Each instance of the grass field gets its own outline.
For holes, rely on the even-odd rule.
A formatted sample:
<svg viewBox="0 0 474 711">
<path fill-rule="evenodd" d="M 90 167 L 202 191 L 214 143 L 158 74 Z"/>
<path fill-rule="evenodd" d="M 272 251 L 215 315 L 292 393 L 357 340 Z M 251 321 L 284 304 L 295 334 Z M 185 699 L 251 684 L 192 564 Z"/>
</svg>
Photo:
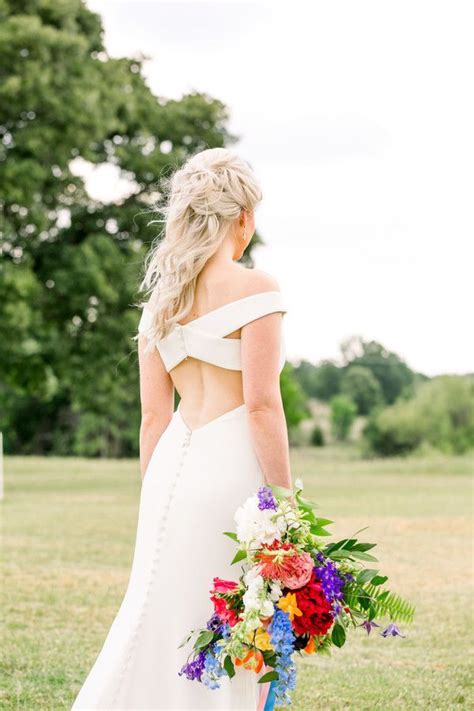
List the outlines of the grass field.
<svg viewBox="0 0 474 711">
<path fill-rule="evenodd" d="M 390 587 L 413 601 L 418 609 L 414 625 L 400 625 L 407 638 L 383 638 L 374 631 L 369 637 L 361 627 L 351 632 L 348 644 L 328 657 L 309 657 L 299 663 L 299 680 L 292 707 L 296 711 L 323 710 L 457 709 L 473 707 L 469 687 L 472 630 L 471 458 L 438 457 L 360 461 L 351 447 L 319 449 L 292 450 L 292 477 L 303 476 L 306 493 L 320 504 L 319 514 L 337 521 L 330 529 L 338 536 L 346 536 L 369 524 L 361 539 L 378 543 L 374 551 L 380 563 L 372 565 L 390 576 Z M 2 658 L 0 708 L 38 710 L 68 709 L 98 652 L 125 592 L 133 552 L 140 484 L 137 461 L 101 461 L 77 459 L 9 457 L 5 463 L 6 492 L 3 503 Z"/>
</svg>

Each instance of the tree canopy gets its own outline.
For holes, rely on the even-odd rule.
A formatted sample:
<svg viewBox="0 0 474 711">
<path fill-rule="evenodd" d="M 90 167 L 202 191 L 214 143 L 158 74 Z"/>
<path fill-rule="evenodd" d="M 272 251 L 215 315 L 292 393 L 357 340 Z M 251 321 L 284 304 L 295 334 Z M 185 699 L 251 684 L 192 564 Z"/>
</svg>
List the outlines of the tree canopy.
<svg viewBox="0 0 474 711">
<path fill-rule="evenodd" d="M 136 305 L 143 261 L 157 230 L 148 227 L 162 178 L 198 150 L 231 144 L 236 138 L 227 131 L 228 111 L 222 101 L 202 93 L 191 93 L 176 101 L 153 95 L 142 73 L 146 57 L 110 58 L 105 48 L 101 18 L 78 0 L 0 0 L 0 243 L 2 258 L 0 268 L 0 356 L 2 367 L 0 419 L 7 451 L 87 455 L 119 456 L 137 454 L 139 421 L 138 372 L 134 335 L 139 317 Z M 95 199 L 89 194 L 77 165 L 112 165 L 129 187 L 128 193 L 111 202 Z"/>
</svg>

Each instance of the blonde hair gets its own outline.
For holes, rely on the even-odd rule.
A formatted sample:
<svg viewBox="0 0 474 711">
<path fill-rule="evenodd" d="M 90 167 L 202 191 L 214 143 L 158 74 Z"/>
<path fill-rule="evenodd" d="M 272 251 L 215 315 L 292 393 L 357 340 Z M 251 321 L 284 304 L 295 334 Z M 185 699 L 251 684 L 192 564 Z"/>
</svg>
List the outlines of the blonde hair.
<svg viewBox="0 0 474 711">
<path fill-rule="evenodd" d="M 169 194 L 167 202 L 159 211 L 164 215 L 165 228 L 164 235 L 151 249 L 145 261 L 145 274 L 139 289 L 149 291 L 149 301 L 145 304 L 152 312 L 151 324 L 146 333 L 149 343 L 146 350 L 152 350 L 155 342 L 168 334 L 179 320 L 186 316 L 193 304 L 197 277 L 207 261 L 216 251 L 228 233 L 231 224 L 243 210 L 251 212 L 262 198 L 261 190 L 250 165 L 236 154 L 225 148 L 205 149 L 194 155 L 166 181 L 164 186 Z"/>
</svg>

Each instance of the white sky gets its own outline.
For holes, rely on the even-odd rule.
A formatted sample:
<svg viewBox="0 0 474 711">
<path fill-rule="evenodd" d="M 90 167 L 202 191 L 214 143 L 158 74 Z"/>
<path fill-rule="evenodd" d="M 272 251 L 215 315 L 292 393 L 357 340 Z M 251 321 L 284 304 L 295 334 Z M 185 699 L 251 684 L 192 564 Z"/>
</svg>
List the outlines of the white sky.
<svg viewBox="0 0 474 711">
<path fill-rule="evenodd" d="M 272 273 L 279 281 L 288 311 L 285 317 L 285 338 L 289 360 L 304 357 L 315 362 L 323 358 L 338 358 L 340 341 L 355 334 L 378 341 L 404 358 L 412 368 L 430 375 L 474 371 L 474 340 L 471 328 L 474 218 L 473 213 L 474 179 L 473 25 L 474 7 L 470 2 L 426 0 L 388 2 L 360 0 L 269 2 L 165 2 L 134 0 L 88 0 L 89 7 L 103 15 L 107 50 L 115 57 L 142 52 L 152 58 L 144 66 L 150 87 L 158 95 L 175 99 L 192 90 L 205 91 L 227 104 L 231 112 L 230 130 L 243 138 L 234 148 L 252 164 L 261 182 L 265 198 L 256 213 L 257 226 L 267 245 L 254 251 L 256 266 Z M 110 178 L 90 179 L 90 189 L 107 194 Z"/>
</svg>

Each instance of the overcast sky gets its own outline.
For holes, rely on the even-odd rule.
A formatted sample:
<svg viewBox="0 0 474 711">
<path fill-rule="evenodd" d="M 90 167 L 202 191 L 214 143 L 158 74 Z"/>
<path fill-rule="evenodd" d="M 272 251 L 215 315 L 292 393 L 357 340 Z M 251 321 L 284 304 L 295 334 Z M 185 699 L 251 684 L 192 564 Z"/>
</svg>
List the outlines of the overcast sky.
<svg viewBox="0 0 474 711">
<path fill-rule="evenodd" d="M 429 375 L 474 371 L 474 340 L 471 327 L 474 218 L 474 106 L 472 95 L 474 53 L 472 39 L 474 10 L 471 2 L 430 0 L 277 2 L 165 2 L 134 0 L 88 0 L 89 7 L 103 15 L 107 50 L 115 57 L 142 52 L 152 57 L 144 66 L 150 87 L 157 95 L 176 98 L 192 90 L 207 92 L 227 103 L 231 113 L 230 130 L 242 137 L 235 149 L 251 162 L 261 182 L 265 199 L 256 212 L 257 226 L 267 245 L 254 251 L 256 265 L 278 278 L 288 311 L 284 319 L 288 359 L 338 358 L 340 341 L 354 334 L 378 341 L 401 356 L 413 368 Z M 90 191 L 107 196 L 116 188 L 112 177 L 100 172 L 89 180 Z"/>
</svg>

